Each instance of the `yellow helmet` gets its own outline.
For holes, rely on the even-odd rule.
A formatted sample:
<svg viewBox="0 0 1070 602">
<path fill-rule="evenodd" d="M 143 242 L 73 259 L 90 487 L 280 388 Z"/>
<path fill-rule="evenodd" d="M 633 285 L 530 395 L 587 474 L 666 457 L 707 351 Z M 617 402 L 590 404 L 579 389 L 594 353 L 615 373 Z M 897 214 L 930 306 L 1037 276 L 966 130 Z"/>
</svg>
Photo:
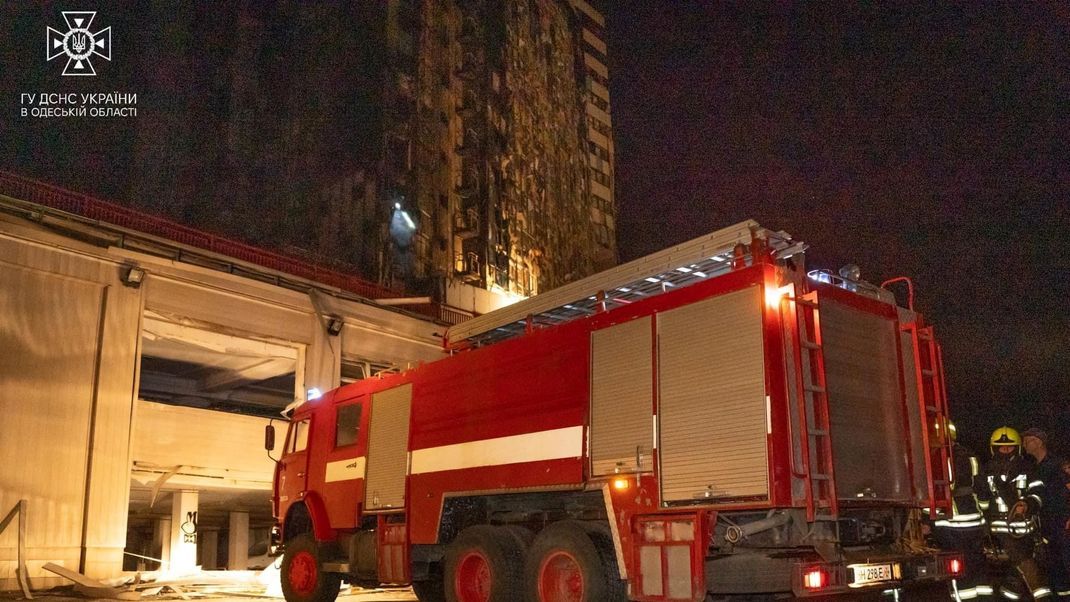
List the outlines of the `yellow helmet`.
<svg viewBox="0 0 1070 602">
<path fill-rule="evenodd" d="M 1021 443 L 1021 437 L 1017 430 L 1005 426 L 996 429 L 992 434 L 990 438 L 990 448 L 993 455 L 997 454 L 997 448 L 1005 446 L 1013 446 L 1016 448 L 1015 453 L 1020 453 Z"/>
</svg>

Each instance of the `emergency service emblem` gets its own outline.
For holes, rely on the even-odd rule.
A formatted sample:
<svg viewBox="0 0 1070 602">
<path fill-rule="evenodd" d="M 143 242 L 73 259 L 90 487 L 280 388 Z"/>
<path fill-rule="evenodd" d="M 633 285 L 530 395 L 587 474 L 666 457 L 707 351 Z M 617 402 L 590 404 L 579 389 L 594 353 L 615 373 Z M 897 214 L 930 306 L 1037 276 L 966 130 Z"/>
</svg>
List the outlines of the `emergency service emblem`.
<svg viewBox="0 0 1070 602">
<path fill-rule="evenodd" d="M 96 11 L 63 11 L 62 14 L 68 29 L 66 33 L 47 26 L 46 39 L 46 60 L 50 61 L 64 54 L 68 59 L 62 75 L 67 76 L 96 76 L 91 60 L 94 55 L 109 61 L 111 60 L 111 26 L 93 33 L 90 28 L 96 15 Z"/>
</svg>

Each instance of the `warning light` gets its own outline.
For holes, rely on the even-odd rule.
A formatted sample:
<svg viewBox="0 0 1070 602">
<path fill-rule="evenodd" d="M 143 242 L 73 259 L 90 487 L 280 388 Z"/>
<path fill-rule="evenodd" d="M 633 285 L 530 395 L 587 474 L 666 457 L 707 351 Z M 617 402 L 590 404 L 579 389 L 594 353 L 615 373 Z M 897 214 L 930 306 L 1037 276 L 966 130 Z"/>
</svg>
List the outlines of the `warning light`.
<svg viewBox="0 0 1070 602">
<path fill-rule="evenodd" d="M 963 563 L 961 559 L 957 558 L 951 558 L 948 565 L 949 574 L 954 575 L 958 575 L 962 573 L 963 569 Z"/>
<path fill-rule="evenodd" d="M 765 301 L 767 306 L 771 309 L 779 309 L 782 301 L 785 297 L 790 298 L 794 298 L 794 286 L 790 284 L 778 287 L 772 284 L 767 284 L 765 291 Z"/>
<path fill-rule="evenodd" d="M 803 574 L 803 583 L 805 588 L 810 589 L 819 589 L 824 588 L 827 584 L 827 576 L 825 572 L 820 569 L 813 569 Z"/>
<path fill-rule="evenodd" d="M 615 490 L 621 491 L 629 489 L 630 485 L 630 480 L 626 478 L 621 477 L 617 477 L 612 480 L 612 485 Z"/>
</svg>

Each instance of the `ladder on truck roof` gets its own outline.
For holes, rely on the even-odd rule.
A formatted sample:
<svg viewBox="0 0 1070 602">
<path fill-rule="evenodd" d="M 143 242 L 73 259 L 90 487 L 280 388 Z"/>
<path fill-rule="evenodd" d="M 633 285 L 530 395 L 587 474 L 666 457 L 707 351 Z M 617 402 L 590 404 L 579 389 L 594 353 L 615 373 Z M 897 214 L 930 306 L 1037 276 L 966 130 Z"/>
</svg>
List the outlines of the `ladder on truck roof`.
<svg viewBox="0 0 1070 602">
<path fill-rule="evenodd" d="M 446 333 L 445 342 L 447 349 L 486 345 L 521 334 L 531 325 L 556 325 L 593 314 L 613 304 L 622 305 L 695 283 L 731 270 L 734 262 L 750 258 L 752 241 L 761 240 L 781 258 L 804 251 L 808 245 L 792 240 L 788 233 L 766 230 L 753 220 L 747 220 L 568 284 L 450 327 Z M 734 249 L 741 244 L 746 248 L 745 256 L 736 258 Z"/>
</svg>

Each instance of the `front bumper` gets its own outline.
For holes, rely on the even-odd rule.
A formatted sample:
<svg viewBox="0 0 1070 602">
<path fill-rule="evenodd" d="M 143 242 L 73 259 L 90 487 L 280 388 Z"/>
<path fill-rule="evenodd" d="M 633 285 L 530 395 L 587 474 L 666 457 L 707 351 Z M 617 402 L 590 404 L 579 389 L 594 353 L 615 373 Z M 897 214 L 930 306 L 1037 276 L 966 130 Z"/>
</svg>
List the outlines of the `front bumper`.
<svg viewBox="0 0 1070 602">
<path fill-rule="evenodd" d="M 934 554 L 885 556 L 855 561 L 835 562 L 798 562 L 793 566 L 792 587 L 794 595 L 798 597 L 822 596 L 904 588 L 927 582 L 944 581 L 961 576 L 965 569 L 962 555 L 955 553 L 932 553 Z"/>
</svg>

